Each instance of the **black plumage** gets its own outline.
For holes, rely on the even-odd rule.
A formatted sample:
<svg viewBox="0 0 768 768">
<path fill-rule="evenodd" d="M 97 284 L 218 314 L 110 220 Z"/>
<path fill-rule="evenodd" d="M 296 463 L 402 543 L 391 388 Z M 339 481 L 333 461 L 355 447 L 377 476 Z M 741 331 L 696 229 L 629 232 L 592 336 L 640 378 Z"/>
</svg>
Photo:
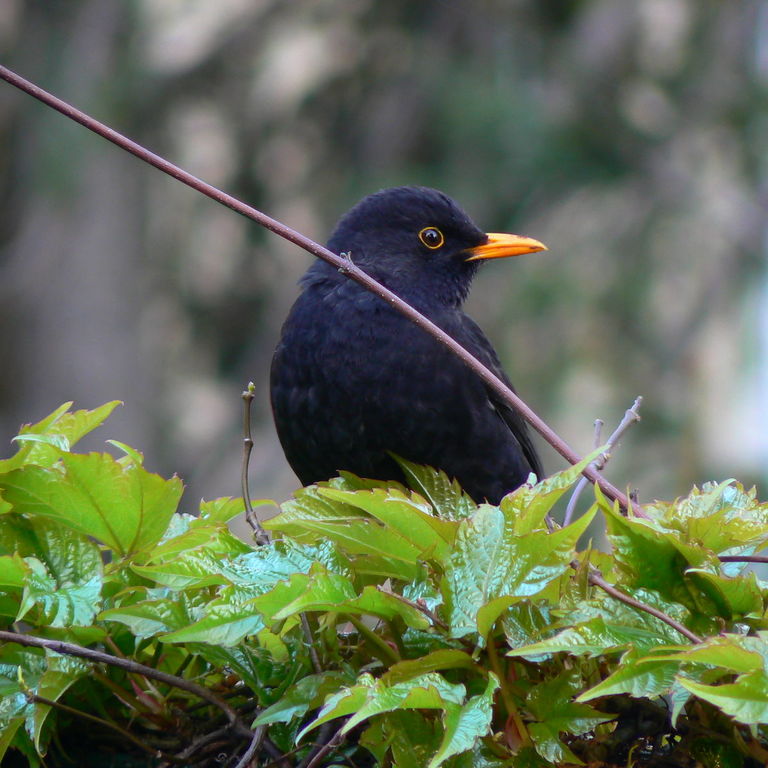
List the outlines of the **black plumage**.
<svg viewBox="0 0 768 768">
<path fill-rule="evenodd" d="M 444 469 L 477 501 L 496 502 L 524 482 L 531 471 L 542 477 L 541 464 L 522 418 L 501 402 L 474 373 L 431 337 L 381 299 L 345 277 L 324 261 L 316 261 L 301 280 L 302 291 L 284 324 L 271 369 L 271 398 L 276 427 L 286 458 L 304 485 L 330 478 L 345 469 L 367 478 L 404 480 L 389 451 L 412 461 Z M 340 219 L 327 245 L 331 251 L 348 253 L 353 262 L 431 319 L 508 383 L 493 347 L 478 326 L 460 309 L 481 260 L 543 250 L 541 242 L 511 235 L 487 234 L 480 230 L 452 199 L 439 191 L 418 187 L 398 187 L 369 195 Z"/>
</svg>

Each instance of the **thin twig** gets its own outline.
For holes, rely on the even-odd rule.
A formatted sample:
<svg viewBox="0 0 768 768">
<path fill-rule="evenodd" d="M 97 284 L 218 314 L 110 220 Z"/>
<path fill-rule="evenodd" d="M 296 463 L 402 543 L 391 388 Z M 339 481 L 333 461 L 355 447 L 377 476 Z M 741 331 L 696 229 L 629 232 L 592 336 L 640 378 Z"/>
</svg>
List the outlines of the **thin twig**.
<svg viewBox="0 0 768 768">
<path fill-rule="evenodd" d="M 313 667 L 316 674 L 320 674 L 323 670 L 317 650 L 314 643 L 314 639 L 307 615 L 306 613 L 300 613 L 300 621 L 306 644 L 307 645 Z"/>
<path fill-rule="evenodd" d="M 346 276 L 381 298 L 448 349 L 480 377 L 503 402 L 516 411 L 562 456 L 572 464 L 578 463 L 582 458 L 506 384 L 448 334 L 399 297 L 372 278 L 350 260 L 337 255 L 293 229 L 201 180 L 23 78 L 0 64 L 0 78 L 177 180 L 242 215 L 336 267 Z M 647 517 L 643 511 L 629 500 L 626 495 L 603 477 L 593 466 L 589 465 L 582 472 L 591 481 L 597 483 L 606 496 L 617 501 L 624 510 L 632 508 L 636 516 Z"/>
<path fill-rule="evenodd" d="M 326 744 L 333 726 L 333 721 L 327 721 L 320 727 L 315 741 L 311 749 L 295 768 L 306 768 L 311 762 L 317 754 Z"/>
<path fill-rule="evenodd" d="M 247 387 L 242 393 L 243 407 L 243 455 L 241 475 L 241 486 L 246 520 L 253 530 L 256 544 L 261 546 L 269 543 L 269 537 L 255 514 L 250 496 L 248 472 L 251 453 L 254 445 L 251 430 L 251 404 L 255 395 L 255 385 L 250 381 Z"/>
<path fill-rule="evenodd" d="M 611 457 L 611 452 L 623 435 L 634 423 L 638 422 L 641 418 L 638 412 L 643 400 L 642 396 L 637 396 L 631 408 L 626 411 L 621 421 L 606 443 L 606 450 L 590 464 L 598 471 L 602 470 Z M 590 481 L 588 477 L 584 476 L 579 481 L 572 494 L 566 509 L 563 524 L 565 526 L 569 525 L 572 519 L 578 499 L 583 490 Z M 595 438 L 597 442 L 595 448 L 599 447 L 600 432 L 603 424 L 602 420 L 598 419 L 595 422 Z"/>
<path fill-rule="evenodd" d="M 743 555 L 733 556 L 721 555 L 718 559 L 722 562 L 734 562 L 757 563 L 768 563 L 768 556 L 750 555 Z"/>
<path fill-rule="evenodd" d="M 239 762 L 236 764 L 235 768 L 249 768 L 250 764 L 259 748 L 264 737 L 265 733 L 265 726 L 260 726 L 255 729 L 253 737 L 249 746 Z"/>
<path fill-rule="evenodd" d="M 591 569 L 589 575 L 589 580 L 591 584 L 598 587 L 614 598 L 637 609 L 645 612 L 659 619 L 693 642 L 697 644 L 702 642 L 702 638 L 689 630 L 683 625 L 662 611 L 625 594 L 606 581 L 602 576 L 597 569 Z"/>
<path fill-rule="evenodd" d="M 344 737 L 343 730 L 346 721 L 334 734 L 329 741 L 320 748 L 311 760 L 306 766 L 306 768 L 317 768 L 328 753 L 342 742 Z"/>
<path fill-rule="evenodd" d="M 0 630 L 0 641 L 15 643 L 29 647 L 40 647 L 60 654 L 82 658 L 120 668 L 132 673 L 154 679 L 197 696 L 205 700 L 223 712 L 234 731 L 240 735 L 251 737 L 252 731 L 240 721 L 236 712 L 225 702 L 205 688 L 188 680 L 152 668 L 129 659 L 122 658 L 71 643 Z"/>
</svg>

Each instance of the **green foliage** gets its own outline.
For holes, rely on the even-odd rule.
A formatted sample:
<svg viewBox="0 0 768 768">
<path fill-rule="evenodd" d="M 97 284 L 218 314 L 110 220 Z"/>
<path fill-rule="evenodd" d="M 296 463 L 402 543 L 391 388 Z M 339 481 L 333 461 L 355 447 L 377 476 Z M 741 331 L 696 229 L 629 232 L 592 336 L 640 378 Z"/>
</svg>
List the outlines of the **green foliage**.
<svg viewBox="0 0 768 768">
<path fill-rule="evenodd" d="M 210 764 L 207 735 L 218 751 L 241 752 L 244 736 L 227 727 L 223 709 L 170 680 L 78 657 L 62 641 L 130 660 L 207 689 L 235 710 L 243 725 L 263 728 L 271 748 L 299 760 L 338 733 L 324 765 L 347 756 L 393 766 L 562 766 L 594 761 L 641 765 L 636 746 L 644 739 L 657 751 L 695 756 L 703 766 L 743 765 L 768 751 L 768 586 L 741 562 L 720 562 L 720 556 L 751 556 L 768 545 L 768 507 L 735 482 L 707 485 L 681 500 L 644 506 L 646 518 L 626 517 L 598 492 L 590 512 L 563 529 L 548 517 L 555 503 L 576 481 L 583 464 L 508 495 L 499 506 L 476 505 L 442 473 L 403 462 L 411 489 L 348 475 L 299 491 L 266 526 L 275 538 L 259 548 L 234 537 L 227 525 L 243 508 L 239 498 L 203 502 L 197 517 L 178 511 L 182 483 L 147 472 L 137 451 L 110 440 L 121 455 L 72 453 L 77 440 L 106 420 L 115 403 L 93 411 L 69 411 L 70 403 L 19 435 L 17 454 L 0 464 L 0 616 L 5 634 L 0 649 L 0 759 L 11 748 L 35 766 L 83 748 L 71 739 L 88 717 L 89 751 L 117 740 L 127 753 L 175 756 L 190 766 Z M 600 515 L 605 521 L 611 554 L 582 545 L 587 526 Z M 609 584 L 660 613 L 655 616 L 596 587 L 589 578 L 598 567 Z M 658 725 L 649 742 L 647 723 L 628 730 L 627 719 L 648 717 L 652 711 Z M 694 644 L 679 628 L 702 638 Z"/>
</svg>

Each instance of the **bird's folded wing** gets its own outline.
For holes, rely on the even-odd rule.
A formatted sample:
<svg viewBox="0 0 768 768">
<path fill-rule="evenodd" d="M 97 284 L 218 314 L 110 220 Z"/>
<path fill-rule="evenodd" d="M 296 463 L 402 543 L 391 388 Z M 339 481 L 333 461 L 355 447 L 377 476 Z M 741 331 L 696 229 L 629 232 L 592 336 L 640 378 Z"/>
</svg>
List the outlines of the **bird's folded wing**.
<svg viewBox="0 0 768 768">
<path fill-rule="evenodd" d="M 459 329 L 452 329 L 452 336 L 476 357 L 508 386 L 513 392 L 515 390 L 505 372 L 492 345 L 478 325 L 470 317 L 464 315 Z M 490 388 L 485 386 L 491 404 L 508 427 L 518 442 L 523 453 L 532 470 L 540 481 L 544 475 L 541 461 L 532 441 L 528 425 L 519 413 L 501 400 L 500 396 Z"/>
</svg>

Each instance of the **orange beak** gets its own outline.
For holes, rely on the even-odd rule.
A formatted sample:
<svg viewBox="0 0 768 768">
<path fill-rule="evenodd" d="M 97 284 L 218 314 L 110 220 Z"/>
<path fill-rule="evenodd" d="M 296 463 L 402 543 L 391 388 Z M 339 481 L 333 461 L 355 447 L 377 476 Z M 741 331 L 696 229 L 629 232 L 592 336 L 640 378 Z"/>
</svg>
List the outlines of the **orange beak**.
<svg viewBox="0 0 768 768">
<path fill-rule="evenodd" d="M 470 255 L 467 261 L 503 258 L 549 250 L 544 244 L 535 239 L 511 234 L 497 233 L 487 233 L 488 239 L 486 243 L 467 250 Z"/>
</svg>

